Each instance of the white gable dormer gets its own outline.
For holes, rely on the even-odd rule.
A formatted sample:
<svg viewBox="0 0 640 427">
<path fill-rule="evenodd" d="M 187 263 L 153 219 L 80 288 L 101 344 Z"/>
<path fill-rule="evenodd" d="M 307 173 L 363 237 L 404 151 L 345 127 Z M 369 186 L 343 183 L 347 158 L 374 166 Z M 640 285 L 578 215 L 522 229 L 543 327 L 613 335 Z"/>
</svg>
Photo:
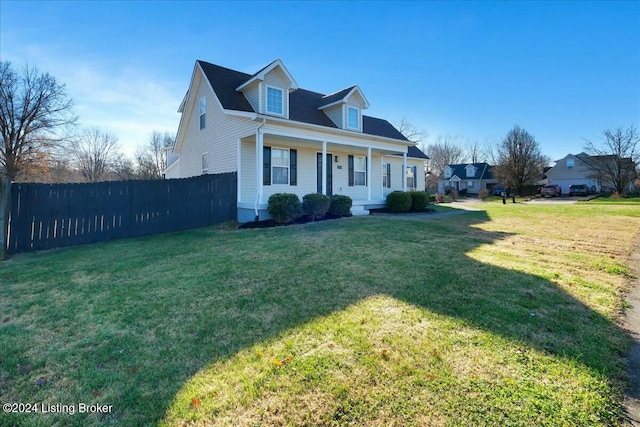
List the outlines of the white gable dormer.
<svg viewBox="0 0 640 427">
<path fill-rule="evenodd" d="M 465 168 L 467 178 L 472 178 L 475 176 L 476 172 L 476 167 L 470 164 L 468 164 Z"/>
<path fill-rule="evenodd" d="M 447 179 L 451 178 L 452 173 L 452 169 L 448 166 L 445 166 L 444 171 L 444 178 Z"/>
<path fill-rule="evenodd" d="M 255 74 L 249 79 L 237 88 L 236 91 L 242 92 L 253 108 L 257 113 L 272 115 L 280 117 L 289 118 L 289 94 L 293 91 L 299 89 L 297 84 L 280 59 L 273 61 L 273 62 Z"/>
<path fill-rule="evenodd" d="M 327 115 L 339 128 L 359 132 L 363 131 L 362 111 L 370 106 L 364 95 L 359 87 L 356 85 L 327 96 L 322 98 L 326 102 L 317 109 L 324 111 Z"/>
</svg>

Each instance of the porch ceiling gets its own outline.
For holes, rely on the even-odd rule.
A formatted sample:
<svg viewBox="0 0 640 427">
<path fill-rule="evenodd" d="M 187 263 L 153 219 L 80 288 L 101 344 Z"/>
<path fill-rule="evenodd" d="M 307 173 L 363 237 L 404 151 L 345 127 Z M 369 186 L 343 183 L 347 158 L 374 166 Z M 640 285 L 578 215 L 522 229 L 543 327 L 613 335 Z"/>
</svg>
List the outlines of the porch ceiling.
<svg viewBox="0 0 640 427">
<path fill-rule="evenodd" d="M 296 147 L 306 147 L 311 149 L 322 150 L 322 141 L 302 138 L 296 138 L 287 136 L 273 135 L 266 133 L 263 136 L 263 143 L 266 145 L 274 145 L 281 144 L 290 145 Z M 327 142 L 327 152 L 333 151 L 331 150 L 344 151 L 347 147 L 349 151 L 356 153 L 366 153 L 367 149 L 363 147 L 351 145 L 347 142 L 343 143 Z M 396 150 L 382 149 L 378 147 L 372 146 L 372 153 L 387 155 L 391 154 L 402 155 L 402 150 Z M 240 139 L 245 142 L 255 143 L 256 138 L 255 135 L 250 135 Z"/>
</svg>

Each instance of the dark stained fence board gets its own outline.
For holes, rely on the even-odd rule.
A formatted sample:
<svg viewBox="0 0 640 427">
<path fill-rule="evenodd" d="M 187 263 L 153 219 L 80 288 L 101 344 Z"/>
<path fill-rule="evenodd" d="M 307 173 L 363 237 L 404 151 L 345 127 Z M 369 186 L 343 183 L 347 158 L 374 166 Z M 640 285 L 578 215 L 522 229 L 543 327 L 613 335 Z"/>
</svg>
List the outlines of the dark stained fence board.
<svg viewBox="0 0 640 427">
<path fill-rule="evenodd" d="M 137 181 L 120 181 L 83 184 L 51 184 L 13 183 L 11 191 L 10 231 L 8 237 L 7 252 L 12 253 L 91 243 L 116 239 L 179 231 L 235 220 L 237 199 L 236 189 L 237 177 L 236 172 L 181 179 Z"/>
</svg>

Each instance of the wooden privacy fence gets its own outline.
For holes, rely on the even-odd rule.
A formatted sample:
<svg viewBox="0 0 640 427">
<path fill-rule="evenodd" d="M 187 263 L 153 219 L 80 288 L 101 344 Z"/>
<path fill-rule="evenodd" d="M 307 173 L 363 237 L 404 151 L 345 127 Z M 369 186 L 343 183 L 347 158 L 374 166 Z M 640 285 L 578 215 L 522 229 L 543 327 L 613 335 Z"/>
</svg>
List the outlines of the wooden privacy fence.
<svg viewBox="0 0 640 427">
<path fill-rule="evenodd" d="M 236 219 L 237 181 L 236 172 L 180 179 L 137 181 L 119 181 L 81 184 L 56 184 L 12 183 L 11 189 L 10 213 L 8 227 L 7 252 L 12 253 L 91 243 L 102 241 L 185 230 L 230 221 Z"/>
</svg>

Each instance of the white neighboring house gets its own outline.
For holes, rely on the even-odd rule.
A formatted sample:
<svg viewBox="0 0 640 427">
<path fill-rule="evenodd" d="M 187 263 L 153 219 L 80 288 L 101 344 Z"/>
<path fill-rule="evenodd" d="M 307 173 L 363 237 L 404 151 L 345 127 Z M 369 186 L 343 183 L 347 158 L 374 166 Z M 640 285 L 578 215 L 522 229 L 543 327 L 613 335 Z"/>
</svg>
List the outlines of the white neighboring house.
<svg viewBox="0 0 640 427">
<path fill-rule="evenodd" d="M 206 174 L 237 172 L 238 222 L 268 218 L 267 199 L 274 193 L 295 193 L 300 197 L 313 192 L 348 195 L 353 199 L 352 214 L 367 214 L 369 209 L 385 206 L 386 195 L 395 190 L 425 189 L 424 165 L 427 157 L 386 120 L 370 117 L 362 114 L 370 105 L 360 88 L 356 85 L 328 95 L 299 88 L 297 83 L 280 60 L 276 60 L 255 74 L 251 75 L 202 61 L 196 61 L 188 90 L 178 110 L 182 114 L 174 147 L 169 153 L 165 178 L 180 178 Z"/>
</svg>

